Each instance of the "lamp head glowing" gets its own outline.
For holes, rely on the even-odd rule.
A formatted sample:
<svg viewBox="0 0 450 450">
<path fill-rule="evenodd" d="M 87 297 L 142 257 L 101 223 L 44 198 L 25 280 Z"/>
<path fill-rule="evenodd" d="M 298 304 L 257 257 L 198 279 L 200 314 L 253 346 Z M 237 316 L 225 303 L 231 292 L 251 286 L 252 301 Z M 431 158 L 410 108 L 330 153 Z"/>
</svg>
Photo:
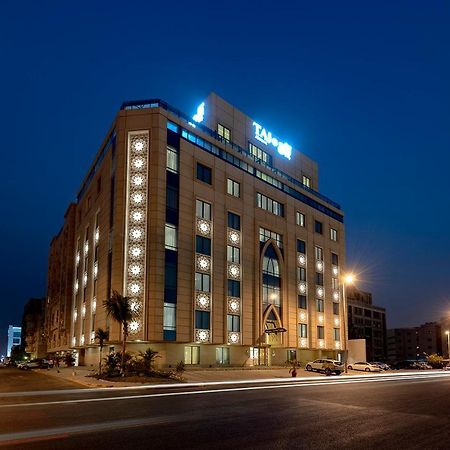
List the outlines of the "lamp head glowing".
<svg viewBox="0 0 450 450">
<path fill-rule="evenodd" d="M 354 283 L 355 279 L 354 275 L 350 273 L 349 274 L 345 274 L 343 278 L 343 282 L 347 285 L 350 285 Z"/>
<path fill-rule="evenodd" d="M 448 331 L 447 329 L 445 332 L 446 335 L 449 335 L 450 333 L 449 329 Z"/>
</svg>

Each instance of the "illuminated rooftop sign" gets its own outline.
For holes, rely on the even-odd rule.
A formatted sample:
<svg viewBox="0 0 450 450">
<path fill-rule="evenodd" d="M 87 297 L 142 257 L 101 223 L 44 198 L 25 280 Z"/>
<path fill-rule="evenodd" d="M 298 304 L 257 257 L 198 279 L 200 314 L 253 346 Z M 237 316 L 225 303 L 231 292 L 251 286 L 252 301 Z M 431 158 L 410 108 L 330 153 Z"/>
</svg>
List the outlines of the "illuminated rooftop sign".
<svg viewBox="0 0 450 450">
<path fill-rule="evenodd" d="M 278 138 L 274 137 L 270 131 L 268 131 L 256 122 L 252 122 L 255 129 L 255 138 L 266 145 L 270 145 L 277 149 L 278 153 L 283 156 L 290 160 L 292 153 L 292 146 L 285 142 L 281 142 Z"/>
<path fill-rule="evenodd" d="M 196 114 L 192 117 L 195 122 L 200 123 L 204 120 L 205 110 L 205 102 L 203 102 L 197 107 Z"/>
</svg>

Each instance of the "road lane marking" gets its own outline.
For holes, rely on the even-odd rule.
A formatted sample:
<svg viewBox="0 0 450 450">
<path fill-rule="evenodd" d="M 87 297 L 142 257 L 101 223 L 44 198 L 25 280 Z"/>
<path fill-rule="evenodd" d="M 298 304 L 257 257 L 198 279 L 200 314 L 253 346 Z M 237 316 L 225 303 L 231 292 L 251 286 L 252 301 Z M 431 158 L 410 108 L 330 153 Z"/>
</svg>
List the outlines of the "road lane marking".
<svg viewBox="0 0 450 450">
<path fill-rule="evenodd" d="M 296 383 L 291 383 L 263 386 L 252 386 L 232 388 L 170 392 L 159 393 L 139 395 L 133 395 L 114 397 L 106 397 L 55 401 L 41 402 L 34 402 L 0 405 L 0 409 L 40 406 L 63 405 L 67 404 L 86 403 L 108 401 L 116 401 L 151 398 L 162 397 L 168 397 L 186 395 L 200 395 L 216 393 L 224 393 L 245 391 L 292 388 L 299 388 L 303 387 L 359 383 L 388 382 L 395 382 L 407 380 L 435 381 L 438 378 L 448 377 L 448 374 L 442 374 L 429 375 L 425 377 L 423 375 L 398 377 L 392 378 L 374 378 L 362 377 L 358 379 L 342 379 L 333 381 L 329 381 Z"/>
<path fill-rule="evenodd" d="M 237 385 L 247 384 L 284 383 L 295 383 L 302 384 L 306 382 L 317 381 L 328 383 L 329 379 L 322 376 L 311 376 L 311 377 L 291 379 L 293 378 L 273 378 L 229 381 L 212 381 L 185 383 L 158 384 L 152 385 L 127 386 L 73 389 L 54 390 L 40 391 L 33 391 L 11 392 L 0 393 L 0 398 L 15 397 L 61 395 L 80 394 L 89 394 L 95 392 L 103 392 L 141 390 L 162 389 L 171 389 L 197 387 Z M 387 373 L 372 373 L 369 375 L 361 374 L 347 375 L 339 379 L 341 383 L 348 380 L 361 379 L 390 378 L 396 378 L 401 377 L 402 380 L 405 376 L 424 377 L 434 377 L 438 375 L 446 376 L 450 376 L 450 372 L 435 372 L 419 373 L 415 372 Z"/>
</svg>

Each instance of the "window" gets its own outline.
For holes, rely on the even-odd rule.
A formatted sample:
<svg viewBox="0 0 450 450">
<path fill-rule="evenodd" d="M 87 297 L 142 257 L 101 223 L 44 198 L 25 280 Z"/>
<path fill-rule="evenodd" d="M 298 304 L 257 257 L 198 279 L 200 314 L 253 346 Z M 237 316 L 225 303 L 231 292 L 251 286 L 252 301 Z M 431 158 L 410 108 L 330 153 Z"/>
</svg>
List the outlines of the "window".
<svg viewBox="0 0 450 450">
<path fill-rule="evenodd" d="M 235 297 L 240 297 L 240 282 L 235 280 L 228 280 L 228 296 Z"/>
<path fill-rule="evenodd" d="M 212 183 L 212 169 L 200 163 L 197 163 L 197 170 L 196 175 L 197 179 L 211 185 Z"/>
<path fill-rule="evenodd" d="M 339 315 L 339 303 L 333 302 L 333 314 L 335 315 Z"/>
<path fill-rule="evenodd" d="M 195 328 L 200 329 L 209 329 L 210 327 L 210 313 L 207 311 L 195 311 Z"/>
<path fill-rule="evenodd" d="M 231 228 L 238 230 L 240 230 L 240 216 L 231 212 L 228 212 L 228 227 Z"/>
<path fill-rule="evenodd" d="M 305 214 L 302 213 L 298 211 L 296 213 L 296 224 L 300 226 L 305 227 Z"/>
<path fill-rule="evenodd" d="M 260 227 L 260 243 L 263 243 L 270 239 L 274 239 L 276 243 L 279 248 L 282 248 L 283 244 L 282 239 L 282 235 L 264 228 Z"/>
<path fill-rule="evenodd" d="M 195 288 L 197 291 L 210 292 L 210 275 L 196 272 L 195 277 Z"/>
<path fill-rule="evenodd" d="M 340 341 L 340 329 L 338 328 L 334 328 L 333 331 L 333 336 L 335 341 Z"/>
<path fill-rule="evenodd" d="M 211 240 L 208 238 L 200 236 L 196 236 L 196 252 L 199 253 L 209 256 L 211 256 Z"/>
<path fill-rule="evenodd" d="M 303 174 L 302 181 L 303 185 L 304 185 L 309 188 L 311 187 L 311 179 L 308 177 L 304 175 Z"/>
<path fill-rule="evenodd" d="M 322 234 L 323 232 L 323 226 L 322 222 L 316 220 L 315 223 L 315 232 L 319 234 Z"/>
<path fill-rule="evenodd" d="M 330 228 L 330 239 L 333 241 L 337 241 L 337 230 L 333 228 Z"/>
<path fill-rule="evenodd" d="M 227 245 L 227 261 L 233 263 L 240 263 L 240 248 Z"/>
<path fill-rule="evenodd" d="M 230 349 L 227 347 L 217 347 L 216 350 L 216 364 L 221 365 L 229 365 L 230 363 Z"/>
<path fill-rule="evenodd" d="M 306 281 L 306 269 L 303 267 L 298 267 L 297 270 L 297 275 L 298 281 Z"/>
<path fill-rule="evenodd" d="M 332 289 L 338 290 L 337 289 L 339 288 L 338 279 L 334 277 L 332 277 Z"/>
<path fill-rule="evenodd" d="M 297 240 L 297 252 L 304 254 L 306 254 L 306 245 L 305 241 L 301 240 Z"/>
<path fill-rule="evenodd" d="M 240 332 L 240 316 L 238 315 L 233 315 L 229 314 L 228 316 L 227 314 L 227 327 L 228 331 L 233 332 Z"/>
<path fill-rule="evenodd" d="M 323 274 L 318 272 L 316 272 L 315 275 L 315 279 L 316 285 L 321 286 L 323 286 Z"/>
<path fill-rule="evenodd" d="M 255 159 L 259 160 L 269 165 L 270 167 L 272 164 L 272 158 L 269 154 L 250 142 L 249 143 L 249 151 L 251 155 L 255 157 Z"/>
<path fill-rule="evenodd" d="M 303 338 L 307 338 L 307 324 L 301 323 L 302 324 L 298 324 L 298 331 L 299 337 Z"/>
<path fill-rule="evenodd" d="M 316 260 L 323 261 L 323 249 L 321 247 L 315 246 L 315 256 Z"/>
<path fill-rule="evenodd" d="M 198 218 L 202 218 L 207 220 L 211 220 L 211 205 L 208 203 L 197 199 L 196 202 L 196 214 Z"/>
<path fill-rule="evenodd" d="M 178 152 L 175 148 L 167 146 L 167 154 L 166 169 L 174 173 L 178 173 L 179 171 Z"/>
<path fill-rule="evenodd" d="M 257 195 L 257 206 L 260 208 L 270 212 L 276 215 L 284 217 L 284 206 L 283 204 L 264 195 L 258 192 Z"/>
<path fill-rule="evenodd" d="M 316 311 L 319 312 L 324 312 L 324 300 L 322 299 L 316 299 Z"/>
<path fill-rule="evenodd" d="M 305 309 L 307 309 L 307 299 L 306 295 L 298 295 L 298 308 Z"/>
<path fill-rule="evenodd" d="M 219 123 L 218 122 L 217 129 L 218 135 L 226 141 L 228 142 L 231 141 L 231 130 L 226 127 Z"/>
<path fill-rule="evenodd" d="M 228 178 L 227 181 L 227 192 L 228 194 L 236 197 L 240 197 L 240 183 Z"/>
<path fill-rule="evenodd" d="M 174 303 L 166 303 L 165 301 L 164 305 L 163 316 L 163 329 L 165 330 L 169 330 L 174 331 L 176 328 L 176 304 Z"/>
<path fill-rule="evenodd" d="M 171 250 L 177 250 L 177 230 L 176 226 L 169 224 L 165 223 L 165 248 Z"/>
<path fill-rule="evenodd" d="M 338 255 L 334 253 L 331 254 L 332 260 L 332 264 L 338 266 Z"/>
<path fill-rule="evenodd" d="M 317 338 L 320 339 L 324 339 L 324 327 L 322 326 L 317 326 Z"/>
<path fill-rule="evenodd" d="M 184 360 L 185 364 L 196 365 L 200 364 L 200 347 L 198 346 L 186 346 L 185 349 L 185 353 L 184 351 L 185 356 Z"/>
</svg>

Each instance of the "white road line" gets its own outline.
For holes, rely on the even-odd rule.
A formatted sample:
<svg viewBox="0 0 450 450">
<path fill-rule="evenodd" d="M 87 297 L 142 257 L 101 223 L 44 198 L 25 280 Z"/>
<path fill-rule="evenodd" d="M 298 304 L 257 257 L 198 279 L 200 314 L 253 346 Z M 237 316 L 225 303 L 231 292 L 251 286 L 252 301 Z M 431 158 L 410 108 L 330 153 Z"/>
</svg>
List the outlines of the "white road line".
<svg viewBox="0 0 450 450">
<path fill-rule="evenodd" d="M 361 383 L 384 382 L 394 382 L 406 380 L 420 380 L 424 381 L 448 376 L 448 374 L 430 374 L 426 376 L 422 375 L 411 376 L 385 377 L 374 378 L 362 377 L 358 379 L 343 379 L 332 381 L 311 382 L 283 384 L 264 386 L 253 386 L 221 389 L 201 390 L 174 392 L 169 392 L 139 395 L 134 395 L 115 397 L 108 397 L 55 401 L 22 403 L 14 404 L 0 405 L 0 409 L 40 406 L 62 405 L 69 404 L 127 400 L 188 395 L 199 395 L 219 393 L 227 393 L 244 391 L 282 389 L 287 388 L 297 388 L 315 386 Z"/>
<path fill-rule="evenodd" d="M 52 390 L 42 391 L 0 392 L 0 398 L 15 397 L 61 395 L 80 394 L 78 393 L 87 394 L 97 392 L 127 391 L 134 390 L 169 389 L 197 387 L 214 386 L 240 385 L 274 383 L 296 383 L 301 384 L 306 382 L 317 381 L 321 380 L 325 383 L 329 382 L 329 379 L 322 376 L 312 376 L 305 378 L 298 378 L 294 379 L 288 378 L 273 378 L 244 380 L 226 381 L 213 381 L 182 383 L 172 383 L 148 385 L 109 387 L 74 389 Z M 420 377 L 433 377 L 439 375 L 446 376 L 450 376 L 450 372 L 433 372 L 419 373 L 415 372 L 385 373 L 372 373 L 368 375 L 357 374 L 345 376 L 339 379 L 342 382 L 355 379 L 393 378 L 409 376 Z"/>
</svg>

